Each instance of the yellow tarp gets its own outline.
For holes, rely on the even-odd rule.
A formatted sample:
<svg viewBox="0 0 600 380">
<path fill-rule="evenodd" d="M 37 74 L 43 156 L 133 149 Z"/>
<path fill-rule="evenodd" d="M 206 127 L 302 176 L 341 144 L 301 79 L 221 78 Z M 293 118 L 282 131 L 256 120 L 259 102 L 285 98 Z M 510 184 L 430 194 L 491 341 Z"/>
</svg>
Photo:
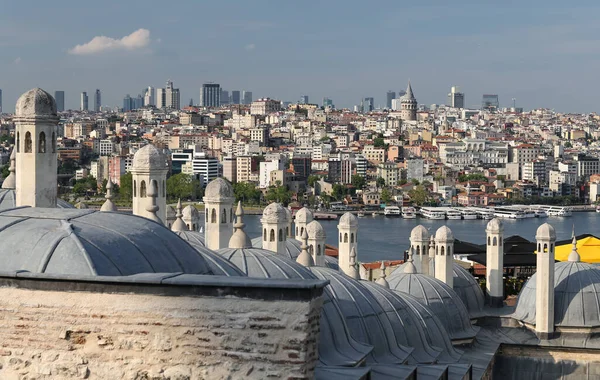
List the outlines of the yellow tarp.
<svg viewBox="0 0 600 380">
<path fill-rule="evenodd" d="M 577 240 L 577 250 L 580 256 L 582 262 L 593 263 L 600 263 L 600 239 L 590 236 Z M 569 255 L 572 250 L 572 242 L 555 247 L 555 258 L 559 261 L 567 261 Z"/>
</svg>

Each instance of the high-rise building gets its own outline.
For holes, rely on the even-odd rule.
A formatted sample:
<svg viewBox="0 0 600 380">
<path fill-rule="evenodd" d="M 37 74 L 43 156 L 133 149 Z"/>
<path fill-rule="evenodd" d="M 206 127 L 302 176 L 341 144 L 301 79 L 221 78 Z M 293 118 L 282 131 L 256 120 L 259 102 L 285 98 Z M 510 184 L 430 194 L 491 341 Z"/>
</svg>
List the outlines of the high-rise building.
<svg viewBox="0 0 600 380">
<path fill-rule="evenodd" d="M 138 94 L 137 98 L 133 99 L 133 109 L 141 109 L 144 105 L 144 99 L 141 94 Z"/>
<path fill-rule="evenodd" d="M 484 94 L 482 98 L 482 109 L 487 110 L 497 110 L 499 107 L 499 100 L 498 95 L 492 94 Z"/>
<path fill-rule="evenodd" d="M 64 101 L 64 91 L 55 91 L 55 95 L 54 95 L 57 108 L 58 113 L 59 112 L 63 112 L 65 110 Z M 1 95 L 0 97 L 1 99 Z M 1 100 L 0 102 L 1 104 Z"/>
<path fill-rule="evenodd" d="M 234 105 L 240 104 L 241 99 L 239 90 L 232 90 L 231 93 L 230 104 L 236 104 Z"/>
<path fill-rule="evenodd" d="M 172 80 L 168 80 L 166 85 L 165 92 L 165 108 L 180 109 L 180 93 L 179 89 L 174 88 Z"/>
<path fill-rule="evenodd" d="M 374 98 L 370 97 L 366 97 L 368 98 L 364 98 L 362 102 L 362 112 L 364 113 L 373 111 L 374 107 Z"/>
<path fill-rule="evenodd" d="M 94 112 L 100 112 L 101 102 L 101 91 L 98 89 L 96 89 L 94 95 Z"/>
<path fill-rule="evenodd" d="M 253 99 L 252 92 L 250 91 L 245 91 L 245 90 L 242 92 L 243 104 L 248 105 L 249 105 L 252 103 Z"/>
<path fill-rule="evenodd" d="M 455 86 L 453 86 L 452 88 L 451 86 L 451 91 L 448 95 L 448 106 L 452 107 L 453 108 L 464 108 L 464 93 L 459 92 L 459 87 Z"/>
<path fill-rule="evenodd" d="M 221 89 L 220 101 L 220 105 L 228 105 L 230 104 L 230 100 L 229 93 L 227 90 Z"/>
<path fill-rule="evenodd" d="M 82 92 L 81 94 L 80 101 L 80 110 L 83 111 L 87 111 L 89 110 L 88 103 L 88 96 L 86 92 Z"/>
<path fill-rule="evenodd" d="M 300 104 L 309 104 L 309 96 L 307 95 L 302 95 L 300 98 Z"/>
<path fill-rule="evenodd" d="M 4 112 L 2 110 L 2 91 L 0 88 L 0 113 Z"/>
<path fill-rule="evenodd" d="M 164 88 L 158 88 L 157 90 L 156 107 L 159 108 L 166 108 L 166 92 Z"/>
<path fill-rule="evenodd" d="M 202 87 L 200 95 L 200 105 L 204 107 L 220 107 L 220 102 L 221 92 L 220 85 L 215 83 L 204 83 Z"/>
<path fill-rule="evenodd" d="M 123 112 L 127 112 L 132 110 L 133 108 L 133 99 L 129 96 L 131 95 L 127 94 L 124 99 L 123 102 Z"/>
<path fill-rule="evenodd" d="M 396 92 L 392 91 L 388 91 L 386 95 L 386 108 L 389 109 L 387 110 L 392 109 L 392 100 L 396 98 Z"/>
<path fill-rule="evenodd" d="M 334 104 L 333 103 L 332 99 L 325 97 L 324 99 L 323 97 L 323 102 L 322 104 L 323 108 L 327 109 L 328 108 L 335 108 Z"/>
<path fill-rule="evenodd" d="M 144 106 L 156 106 L 155 99 L 155 91 L 154 87 L 150 86 L 145 89 L 144 96 Z"/>
</svg>

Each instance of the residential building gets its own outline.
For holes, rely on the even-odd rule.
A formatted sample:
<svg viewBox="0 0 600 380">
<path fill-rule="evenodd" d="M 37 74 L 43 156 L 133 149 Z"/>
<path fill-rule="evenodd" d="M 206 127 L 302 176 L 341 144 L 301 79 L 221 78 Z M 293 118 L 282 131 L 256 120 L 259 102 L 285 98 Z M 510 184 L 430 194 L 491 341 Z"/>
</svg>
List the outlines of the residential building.
<svg viewBox="0 0 600 380">
<path fill-rule="evenodd" d="M 223 177 L 232 183 L 236 183 L 237 181 L 237 164 L 236 166 L 237 161 L 236 157 L 229 156 L 225 156 L 222 161 L 223 171 Z"/>
<path fill-rule="evenodd" d="M 111 156 L 114 151 L 114 144 L 112 140 L 108 139 L 102 139 L 104 140 L 100 140 L 99 147 L 99 155 L 102 156 Z"/>
<path fill-rule="evenodd" d="M 600 174 L 600 158 L 588 156 L 584 154 L 578 154 L 572 158 L 576 161 L 577 167 L 577 174 L 579 178 L 584 177 L 586 178 L 594 174 Z"/>
<path fill-rule="evenodd" d="M 194 112 L 184 112 L 179 114 L 179 121 L 181 125 L 202 125 L 203 117 L 202 115 Z"/>
<path fill-rule="evenodd" d="M 290 167 L 296 174 L 296 176 L 305 180 L 307 179 L 311 172 L 311 157 L 307 155 L 294 154 L 290 162 Z"/>
<path fill-rule="evenodd" d="M 272 161 L 266 161 L 260 162 L 259 167 L 259 187 L 262 189 L 268 188 L 272 180 L 272 171 L 283 171 L 284 168 L 282 162 L 277 160 Z"/>
<path fill-rule="evenodd" d="M 376 190 L 365 190 L 362 195 L 362 199 L 363 203 L 364 204 L 368 206 L 378 206 L 380 203 L 380 193 Z"/>
<path fill-rule="evenodd" d="M 356 170 L 356 174 L 364 178 L 366 178 L 368 165 L 368 161 L 363 155 L 359 154 L 355 155 Z"/>
<path fill-rule="evenodd" d="M 80 98 L 80 110 L 83 111 L 88 111 L 88 96 L 86 92 L 82 92 Z"/>
<path fill-rule="evenodd" d="M 524 163 L 530 162 L 538 158 L 542 151 L 541 147 L 531 144 L 522 144 L 515 147 L 510 148 L 510 156 L 512 156 L 511 162 L 515 162 L 521 165 L 526 164 Z"/>
<path fill-rule="evenodd" d="M 253 141 L 257 142 L 262 146 L 268 146 L 269 140 L 269 130 L 268 126 L 264 125 L 262 125 L 255 128 L 250 129 L 250 140 Z"/>
<path fill-rule="evenodd" d="M 384 162 L 377 165 L 377 178 L 383 178 L 386 186 L 395 186 L 399 180 L 399 176 L 400 172 L 398 167 L 396 163 L 392 162 Z"/>
<path fill-rule="evenodd" d="M 55 96 L 56 105 L 58 113 L 59 112 L 64 112 L 65 108 L 65 102 L 64 91 L 55 91 L 54 98 Z M 0 113 L 2 108 L 1 103 L 1 89 L 0 92 Z"/>
<path fill-rule="evenodd" d="M 108 158 L 108 172 L 109 170 L 108 176 L 111 181 L 119 186 L 121 185 L 120 181 L 122 174 L 123 176 L 126 172 L 127 167 L 126 162 L 127 160 L 125 156 L 119 156 L 115 155 Z"/>
<path fill-rule="evenodd" d="M 353 167 L 352 160 L 348 158 L 343 158 L 338 156 L 338 157 L 329 158 L 328 163 L 328 182 L 333 183 L 349 184 L 353 181 L 351 179 L 353 172 Z"/>
<path fill-rule="evenodd" d="M 200 105 L 204 107 L 219 107 L 220 105 L 221 93 L 221 89 L 219 84 L 213 83 L 204 83 L 201 90 L 200 97 Z"/>
<path fill-rule="evenodd" d="M 255 157 L 249 156 L 236 156 L 236 182 L 250 182 L 252 173 L 256 171 L 256 161 Z"/>
<path fill-rule="evenodd" d="M 280 101 L 268 98 L 262 98 L 251 103 L 251 115 L 266 115 L 271 113 L 281 111 L 281 103 Z"/>
<path fill-rule="evenodd" d="M 411 180 L 415 179 L 420 182 L 423 182 L 424 178 L 424 160 L 419 158 L 415 158 L 411 159 L 405 160 L 407 172 L 407 180 Z"/>
<path fill-rule="evenodd" d="M 375 164 L 380 163 L 385 161 L 385 148 L 381 147 L 382 148 L 378 148 L 373 145 L 365 145 L 363 151 L 363 155 L 368 161 L 373 163 Z"/>
<path fill-rule="evenodd" d="M 547 183 L 548 179 L 547 175 L 548 171 L 547 170 L 546 161 L 540 160 L 536 160 L 523 164 L 522 171 L 522 179 L 528 181 L 534 182 L 539 186 Z"/>
</svg>

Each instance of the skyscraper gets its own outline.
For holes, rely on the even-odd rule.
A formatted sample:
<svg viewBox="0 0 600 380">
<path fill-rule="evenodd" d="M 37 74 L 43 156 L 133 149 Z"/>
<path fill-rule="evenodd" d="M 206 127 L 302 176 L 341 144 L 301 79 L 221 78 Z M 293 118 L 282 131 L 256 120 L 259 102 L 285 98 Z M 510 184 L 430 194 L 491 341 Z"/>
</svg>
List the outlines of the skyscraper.
<svg viewBox="0 0 600 380">
<path fill-rule="evenodd" d="M 98 89 L 96 89 L 94 95 L 94 112 L 100 112 L 101 102 L 101 91 Z"/>
<path fill-rule="evenodd" d="M 62 91 L 58 90 L 60 91 L 55 91 L 55 95 L 54 95 L 58 112 L 63 112 L 65 108 L 64 103 L 64 91 Z"/>
<path fill-rule="evenodd" d="M 300 98 L 300 104 L 309 104 L 309 96 L 307 95 L 302 95 Z"/>
<path fill-rule="evenodd" d="M 253 100 L 252 96 L 252 92 L 250 91 L 245 91 L 244 89 L 243 94 L 243 104 L 249 105 L 251 104 Z"/>
<path fill-rule="evenodd" d="M 164 88 L 157 89 L 156 107 L 159 108 L 166 108 L 166 92 Z"/>
<path fill-rule="evenodd" d="M 150 86 L 145 89 L 144 96 L 144 105 L 147 106 L 156 106 L 155 99 L 155 91 L 154 87 Z"/>
<path fill-rule="evenodd" d="M 87 92 L 83 92 L 81 93 L 80 102 L 80 110 L 83 111 L 87 111 L 89 110 L 88 103 L 88 97 Z"/>
<path fill-rule="evenodd" d="M 323 108 L 327 109 L 328 108 L 335 108 L 334 104 L 333 103 L 332 99 L 325 97 L 324 99 L 323 97 L 323 102 L 322 104 Z"/>
<path fill-rule="evenodd" d="M 392 100 L 396 98 L 396 92 L 392 91 L 388 91 L 386 95 L 386 108 L 389 109 L 387 110 L 392 109 Z"/>
<path fill-rule="evenodd" d="M 374 107 L 374 98 L 370 97 L 366 97 L 362 102 L 362 112 L 366 113 L 367 112 L 373 111 Z"/>
<path fill-rule="evenodd" d="M 0 113 L 4 112 L 2 110 L 2 91 L 0 88 Z"/>
<path fill-rule="evenodd" d="M 482 109 L 487 110 L 497 110 L 499 107 L 499 100 L 498 95 L 492 94 L 484 94 L 482 98 Z"/>
<path fill-rule="evenodd" d="M 452 88 L 451 86 L 451 91 L 448 95 L 448 106 L 452 107 L 453 108 L 464 108 L 464 93 L 459 92 L 459 87 L 455 86 L 453 86 Z"/>
<path fill-rule="evenodd" d="M 231 93 L 230 105 L 231 104 L 240 104 L 241 97 L 240 96 L 240 91 L 238 90 L 233 90 Z"/>
<path fill-rule="evenodd" d="M 215 83 L 204 83 L 201 90 L 200 97 L 200 105 L 204 107 L 220 107 L 220 100 L 221 92 L 220 85 Z"/>
<path fill-rule="evenodd" d="M 166 97 L 165 108 L 180 109 L 180 94 L 179 89 L 174 88 L 172 80 L 168 80 L 166 85 L 165 92 L 165 99 Z"/>
<path fill-rule="evenodd" d="M 229 93 L 227 90 L 221 89 L 220 101 L 220 105 L 228 105 L 230 104 L 230 100 Z"/>
<path fill-rule="evenodd" d="M 127 112 L 132 110 L 133 106 L 132 101 L 133 99 L 129 96 L 131 95 L 127 94 L 124 99 L 123 102 L 123 112 Z"/>
</svg>

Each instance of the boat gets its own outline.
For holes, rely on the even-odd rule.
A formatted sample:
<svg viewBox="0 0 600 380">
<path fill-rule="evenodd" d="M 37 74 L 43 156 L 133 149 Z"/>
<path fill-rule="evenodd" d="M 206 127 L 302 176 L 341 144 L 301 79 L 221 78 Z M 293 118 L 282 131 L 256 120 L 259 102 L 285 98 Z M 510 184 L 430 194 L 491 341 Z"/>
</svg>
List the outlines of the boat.
<svg viewBox="0 0 600 380">
<path fill-rule="evenodd" d="M 399 207 L 395 206 L 386 206 L 384 209 L 384 215 L 387 216 L 399 216 L 401 215 L 401 211 Z"/>
<path fill-rule="evenodd" d="M 600 213 L 600 206 L 596 206 L 595 212 L 596 211 L 598 213 Z"/>
<path fill-rule="evenodd" d="M 516 209 L 508 207 L 497 207 L 493 209 L 494 215 L 499 218 L 514 219 L 523 219 L 525 218 L 525 214 L 523 211 Z"/>
<path fill-rule="evenodd" d="M 372 212 L 371 216 L 372 215 L 374 217 L 378 216 L 377 215 L 377 213 L 376 212 Z"/>
<path fill-rule="evenodd" d="M 536 210 L 541 210 L 545 211 L 548 216 L 555 217 L 555 216 L 560 217 L 568 217 L 572 216 L 572 211 L 571 207 L 563 206 L 553 206 L 541 205 L 537 205 L 533 208 Z"/>
<path fill-rule="evenodd" d="M 478 215 L 475 211 L 467 210 L 460 210 L 461 215 L 462 213 L 462 218 L 465 220 L 474 220 L 478 219 Z"/>
<path fill-rule="evenodd" d="M 494 214 L 491 212 L 482 212 L 478 215 L 480 215 L 482 219 L 486 220 L 490 220 L 494 218 Z"/>
<path fill-rule="evenodd" d="M 402 211 L 402 217 L 405 219 L 415 219 L 417 215 L 416 211 L 414 207 L 402 207 L 401 213 Z"/>
<path fill-rule="evenodd" d="M 362 211 L 358 211 L 357 216 L 361 218 L 365 216 L 365 212 L 361 210 Z"/>
<path fill-rule="evenodd" d="M 548 217 L 548 214 L 543 210 L 535 210 L 534 213 L 536 218 L 544 218 Z"/>
<path fill-rule="evenodd" d="M 446 216 L 448 220 L 460 220 L 462 219 L 462 215 L 461 212 L 453 209 L 448 209 L 446 212 Z"/>
<path fill-rule="evenodd" d="M 420 209 L 420 214 L 424 217 L 428 219 L 437 220 L 445 220 L 446 216 L 445 212 L 438 210 L 435 209 L 437 208 L 424 207 Z"/>
</svg>

